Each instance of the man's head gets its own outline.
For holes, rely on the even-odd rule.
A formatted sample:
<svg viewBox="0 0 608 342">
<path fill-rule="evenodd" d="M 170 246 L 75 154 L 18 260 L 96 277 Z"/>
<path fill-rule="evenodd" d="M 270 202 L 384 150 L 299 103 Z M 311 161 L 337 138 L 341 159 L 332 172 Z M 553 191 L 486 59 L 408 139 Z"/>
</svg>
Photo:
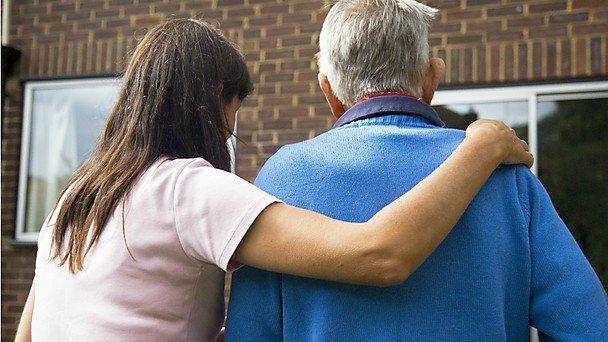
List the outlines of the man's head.
<svg viewBox="0 0 608 342">
<path fill-rule="evenodd" d="M 320 34 L 320 50 L 318 55 L 319 75 L 319 82 L 334 115 L 339 116 L 344 112 L 344 108 L 352 106 L 360 98 L 370 93 L 389 90 L 406 92 L 422 98 L 429 103 L 443 73 L 445 64 L 439 59 L 429 59 L 428 33 L 430 24 L 437 10 L 412 0 L 340 0 L 335 3 L 327 15 Z"/>
</svg>

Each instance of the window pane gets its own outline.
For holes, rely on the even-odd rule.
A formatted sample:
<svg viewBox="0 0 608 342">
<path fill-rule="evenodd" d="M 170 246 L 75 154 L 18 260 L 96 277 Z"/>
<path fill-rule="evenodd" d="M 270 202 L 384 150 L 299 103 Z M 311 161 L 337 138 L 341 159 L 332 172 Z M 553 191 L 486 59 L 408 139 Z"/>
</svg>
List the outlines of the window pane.
<svg viewBox="0 0 608 342">
<path fill-rule="evenodd" d="M 117 94 L 117 85 L 102 83 L 95 85 L 81 85 L 69 87 L 33 90 L 31 120 L 30 127 L 29 158 L 27 174 L 27 186 L 23 232 L 37 232 L 59 196 L 59 192 L 67 179 L 88 156 L 96 140 L 106 116 L 114 102 Z"/>
<path fill-rule="evenodd" d="M 540 102 L 538 106 L 538 163 L 539 176 L 550 195 L 558 212 L 570 229 L 606 287 L 608 284 L 608 211 L 608 99 L 555 101 Z"/>
<path fill-rule="evenodd" d="M 435 109 L 446 124 L 447 127 L 455 128 L 465 130 L 469 124 L 478 119 L 496 119 L 501 120 L 516 130 L 517 133 L 520 138 L 527 140 L 528 136 L 528 110 L 526 101 L 518 101 L 516 102 L 501 102 L 493 103 L 448 105 L 434 106 Z"/>
</svg>

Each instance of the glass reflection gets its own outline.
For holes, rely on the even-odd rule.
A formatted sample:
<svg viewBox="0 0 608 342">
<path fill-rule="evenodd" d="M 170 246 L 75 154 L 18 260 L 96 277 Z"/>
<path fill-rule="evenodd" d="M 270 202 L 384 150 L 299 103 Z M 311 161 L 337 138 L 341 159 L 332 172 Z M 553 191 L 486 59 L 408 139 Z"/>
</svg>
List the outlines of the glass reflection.
<svg viewBox="0 0 608 342">
<path fill-rule="evenodd" d="M 556 101 L 538 102 L 538 166 L 539 176 L 550 195 L 556 208 L 576 239 L 605 285 L 608 286 L 608 206 L 608 99 L 604 99 Z"/>
<path fill-rule="evenodd" d="M 520 138 L 527 140 L 528 136 L 528 111 L 527 102 L 523 101 L 515 102 L 499 102 L 493 103 L 446 105 L 434 106 L 434 108 L 445 123 L 447 127 L 465 130 L 474 121 L 478 119 L 494 119 L 503 121 L 514 129 Z"/>
<path fill-rule="evenodd" d="M 93 147 L 106 117 L 117 96 L 118 84 L 103 84 L 61 88 L 41 89 L 33 90 L 32 102 L 27 189 L 25 209 L 24 232 L 35 232 L 40 230 L 41 225 L 57 199 L 62 187 L 67 179 L 87 158 Z"/>
</svg>

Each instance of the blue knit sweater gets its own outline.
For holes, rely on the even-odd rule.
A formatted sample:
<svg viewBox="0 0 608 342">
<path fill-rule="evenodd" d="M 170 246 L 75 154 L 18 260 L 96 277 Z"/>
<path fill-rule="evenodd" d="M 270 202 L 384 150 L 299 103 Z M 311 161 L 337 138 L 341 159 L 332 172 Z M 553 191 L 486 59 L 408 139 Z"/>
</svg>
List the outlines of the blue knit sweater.
<svg viewBox="0 0 608 342">
<path fill-rule="evenodd" d="M 227 325 L 227 341 L 413 341 L 448 340 L 527 341 L 530 325 L 538 327 L 542 339 L 594 341 L 608 341 L 608 299 L 602 285 L 567 228 L 556 212 L 547 193 L 537 178 L 522 166 L 504 166 L 497 169 L 469 207 L 455 228 L 424 264 L 401 285 L 386 288 L 350 285 L 278 274 L 246 267 L 234 273 Z M 436 122 L 407 112 L 412 100 L 403 98 L 403 112 L 379 112 L 348 123 L 308 141 L 284 147 L 266 163 L 255 182 L 258 186 L 290 204 L 316 211 L 341 220 L 365 221 L 383 207 L 413 187 L 448 157 L 464 137 L 464 132 L 440 127 Z"/>
</svg>

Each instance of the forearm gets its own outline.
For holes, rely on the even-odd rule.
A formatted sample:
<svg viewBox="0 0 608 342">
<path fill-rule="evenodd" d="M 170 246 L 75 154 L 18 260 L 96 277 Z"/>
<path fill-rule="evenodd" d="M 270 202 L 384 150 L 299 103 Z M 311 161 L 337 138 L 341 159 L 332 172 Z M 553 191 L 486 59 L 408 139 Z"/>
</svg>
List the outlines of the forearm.
<svg viewBox="0 0 608 342">
<path fill-rule="evenodd" d="M 319 214 L 282 204 L 273 204 L 266 208 L 257 218 L 233 255 L 236 261 L 256 267 L 277 272 L 361 284 L 388 285 L 400 283 L 420 265 L 441 242 L 453 227 L 481 187 L 500 163 L 511 164 L 524 163 L 531 167 L 534 158 L 528 151 L 527 144 L 516 137 L 513 130 L 501 122 L 489 120 L 478 120 L 467 128 L 466 138 L 447 160 L 424 180 L 410 191 L 387 206 L 365 223 L 351 223 L 335 220 Z"/>
<path fill-rule="evenodd" d="M 397 279 L 406 277 L 418 267 L 439 245 L 455 225 L 477 193 L 501 161 L 501 152 L 493 145 L 482 146 L 465 140 L 447 160 L 425 179 L 407 193 L 383 209 L 367 222 L 369 230 L 378 235 L 378 253 L 387 253 L 386 260 L 394 260 L 402 266 L 403 274 L 398 271 Z"/>
<path fill-rule="evenodd" d="M 34 289 L 34 285 L 33 283 L 24 307 L 15 338 L 15 342 L 27 342 L 31 341 L 31 323 L 33 312 L 35 298 Z"/>
<path fill-rule="evenodd" d="M 443 164 L 416 187 L 386 207 L 365 223 L 350 223 L 332 219 L 316 213 L 282 204 L 274 204 L 265 209 L 257 218 L 233 256 L 236 261 L 259 268 L 277 272 L 359 284 L 389 285 L 401 282 L 423 262 L 445 237 L 499 162 L 499 152 L 479 145 L 464 142 Z"/>
</svg>

